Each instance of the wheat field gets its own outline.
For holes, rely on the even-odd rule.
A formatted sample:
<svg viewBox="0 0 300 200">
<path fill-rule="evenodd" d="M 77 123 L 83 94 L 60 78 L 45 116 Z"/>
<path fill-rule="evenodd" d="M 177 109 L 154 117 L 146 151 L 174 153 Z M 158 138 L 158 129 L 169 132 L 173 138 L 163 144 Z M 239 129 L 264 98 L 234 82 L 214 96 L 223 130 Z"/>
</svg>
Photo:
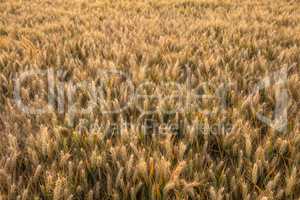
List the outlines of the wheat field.
<svg viewBox="0 0 300 200">
<path fill-rule="evenodd" d="M 299 77 L 300 55 L 300 1 L 295 0 L 79 0 L 0 0 L 0 200 L 63 199 L 153 199 L 210 199 L 214 200 L 229 199 L 300 199 L 300 194 L 300 81 Z"/>
</svg>

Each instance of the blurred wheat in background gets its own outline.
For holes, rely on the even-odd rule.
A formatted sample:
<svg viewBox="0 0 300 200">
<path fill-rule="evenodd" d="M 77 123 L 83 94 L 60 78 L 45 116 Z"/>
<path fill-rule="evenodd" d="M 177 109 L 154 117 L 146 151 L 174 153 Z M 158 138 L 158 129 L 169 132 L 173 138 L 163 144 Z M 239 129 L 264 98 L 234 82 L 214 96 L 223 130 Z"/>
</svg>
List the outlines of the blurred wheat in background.
<svg viewBox="0 0 300 200">
<path fill-rule="evenodd" d="M 149 199 L 291 199 L 300 198 L 300 126 L 299 92 L 300 40 L 300 2 L 296 0 L 139 0 L 135 1 L 123 0 L 54 0 L 50 1 L 30 0 L 0 0 L 0 199 Z M 27 110 L 23 106 L 43 111 L 34 113 Z M 98 89 L 94 102 L 94 87 Z M 264 87 L 257 87 L 262 83 L 269 83 Z M 23 74 L 23 78 L 18 88 L 18 81 Z M 276 80 L 283 80 L 284 83 L 276 84 Z"/>
</svg>

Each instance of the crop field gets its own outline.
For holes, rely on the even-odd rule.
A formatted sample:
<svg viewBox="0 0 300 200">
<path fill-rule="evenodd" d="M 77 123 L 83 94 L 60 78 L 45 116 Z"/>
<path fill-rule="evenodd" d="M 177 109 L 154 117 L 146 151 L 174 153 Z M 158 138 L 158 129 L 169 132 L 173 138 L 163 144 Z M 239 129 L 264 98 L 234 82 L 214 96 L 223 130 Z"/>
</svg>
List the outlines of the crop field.
<svg viewBox="0 0 300 200">
<path fill-rule="evenodd" d="M 219 200 L 223 199 L 272 200 L 300 199 L 300 0 L 72 0 L 0 0 L 0 200 L 41 200 L 121 199 L 143 200 L 204 199 Z"/>
</svg>

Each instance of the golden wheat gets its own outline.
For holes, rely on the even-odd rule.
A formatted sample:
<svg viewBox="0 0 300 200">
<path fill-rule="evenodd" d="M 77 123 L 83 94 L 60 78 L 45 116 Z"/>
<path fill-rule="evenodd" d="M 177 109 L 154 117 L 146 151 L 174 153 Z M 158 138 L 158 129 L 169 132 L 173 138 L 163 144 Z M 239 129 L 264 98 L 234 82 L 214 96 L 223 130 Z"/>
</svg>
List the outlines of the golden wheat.
<svg viewBox="0 0 300 200">
<path fill-rule="evenodd" d="M 78 0 L 74 1 L 60 0 L 47 1 L 31 0 L 26 1 L 10 0 L 1 0 L 0 8 L 0 199 L 193 199 L 300 199 L 299 171 L 300 153 L 299 67 L 300 63 L 300 2 L 296 0 L 168 0 L 123 0 Z M 26 107 L 41 111 L 34 113 L 26 112 Z M 16 87 L 21 79 L 20 88 Z"/>
</svg>

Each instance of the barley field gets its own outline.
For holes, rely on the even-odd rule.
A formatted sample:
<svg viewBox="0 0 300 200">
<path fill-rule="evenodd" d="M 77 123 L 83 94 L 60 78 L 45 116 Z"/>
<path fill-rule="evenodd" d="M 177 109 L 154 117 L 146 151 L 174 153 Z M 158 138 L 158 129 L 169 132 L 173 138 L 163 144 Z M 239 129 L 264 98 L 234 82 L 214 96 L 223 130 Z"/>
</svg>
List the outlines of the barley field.
<svg viewBox="0 0 300 200">
<path fill-rule="evenodd" d="M 123 199 L 141 200 L 194 199 L 250 199 L 272 200 L 300 199 L 300 76 L 300 1 L 295 0 L 74 0 L 0 0 L 0 200 L 22 200 L 41 199 L 45 200 L 82 199 L 94 200 Z"/>
</svg>

